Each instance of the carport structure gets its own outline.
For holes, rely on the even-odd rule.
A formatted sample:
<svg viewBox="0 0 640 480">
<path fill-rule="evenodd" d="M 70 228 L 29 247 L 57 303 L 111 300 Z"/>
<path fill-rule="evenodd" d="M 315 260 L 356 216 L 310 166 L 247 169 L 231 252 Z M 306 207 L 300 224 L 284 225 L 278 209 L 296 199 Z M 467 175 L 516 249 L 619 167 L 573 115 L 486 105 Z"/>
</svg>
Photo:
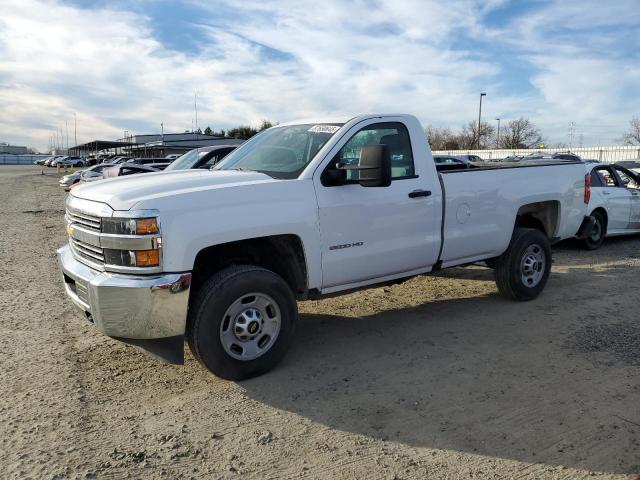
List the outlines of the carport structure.
<svg viewBox="0 0 640 480">
<path fill-rule="evenodd" d="M 96 155 L 105 150 L 110 150 L 114 149 L 116 153 L 123 153 L 122 150 L 127 147 L 131 147 L 139 144 L 139 143 L 132 142 L 114 141 L 100 140 L 96 140 L 69 148 L 69 155 L 81 155 L 85 156 L 89 154 L 93 154 Z"/>
</svg>

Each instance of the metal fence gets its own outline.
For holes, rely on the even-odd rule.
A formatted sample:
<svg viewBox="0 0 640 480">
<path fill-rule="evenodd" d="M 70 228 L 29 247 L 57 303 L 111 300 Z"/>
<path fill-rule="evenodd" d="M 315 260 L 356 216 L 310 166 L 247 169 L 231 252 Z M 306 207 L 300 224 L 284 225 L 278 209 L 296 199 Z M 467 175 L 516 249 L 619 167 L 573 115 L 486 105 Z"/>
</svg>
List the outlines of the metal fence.
<svg viewBox="0 0 640 480">
<path fill-rule="evenodd" d="M 537 153 L 544 153 L 569 152 L 574 153 L 585 159 L 594 159 L 606 163 L 613 163 L 624 160 L 636 160 L 640 161 L 640 146 L 605 146 L 601 147 L 583 147 L 568 149 L 549 148 L 541 149 L 504 149 L 482 150 L 457 150 L 433 151 L 433 155 L 454 155 L 469 154 L 476 155 L 485 160 L 492 160 L 504 158 L 511 156 L 524 156 Z"/>
<path fill-rule="evenodd" d="M 0 154 L 0 165 L 6 164 L 7 165 L 21 165 L 34 164 L 35 160 L 42 158 L 46 158 L 51 155 L 27 155 L 5 154 Z"/>
</svg>

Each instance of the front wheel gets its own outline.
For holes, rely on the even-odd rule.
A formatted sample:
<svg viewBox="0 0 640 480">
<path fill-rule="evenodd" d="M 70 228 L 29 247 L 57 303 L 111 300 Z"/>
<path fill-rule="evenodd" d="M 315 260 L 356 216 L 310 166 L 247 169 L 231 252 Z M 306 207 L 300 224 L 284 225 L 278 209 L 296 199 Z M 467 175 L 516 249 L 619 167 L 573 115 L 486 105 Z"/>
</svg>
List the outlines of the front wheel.
<svg viewBox="0 0 640 480">
<path fill-rule="evenodd" d="M 499 291 L 505 297 L 520 301 L 527 301 L 536 298 L 543 290 L 547 282 L 550 273 L 552 261 L 552 255 L 549 241 L 545 234 L 538 230 L 529 228 L 516 228 L 514 232 L 509 246 L 506 252 L 496 259 L 495 274 L 496 283 Z"/>
<path fill-rule="evenodd" d="M 272 369 L 284 356 L 292 340 L 297 317 L 297 305 L 292 291 L 285 281 L 275 273 L 260 267 L 241 265 L 227 268 L 211 276 L 198 291 L 189 311 L 187 338 L 192 353 L 207 369 L 219 377 L 231 380 L 242 380 L 260 375 Z"/>
</svg>

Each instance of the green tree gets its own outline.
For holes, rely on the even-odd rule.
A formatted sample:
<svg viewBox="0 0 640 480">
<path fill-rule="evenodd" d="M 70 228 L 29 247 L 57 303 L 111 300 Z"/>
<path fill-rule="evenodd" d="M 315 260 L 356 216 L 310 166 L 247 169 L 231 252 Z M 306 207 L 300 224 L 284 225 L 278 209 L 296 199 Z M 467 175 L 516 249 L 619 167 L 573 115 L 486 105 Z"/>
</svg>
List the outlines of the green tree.
<svg viewBox="0 0 640 480">
<path fill-rule="evenodd" d="M 272 127 L 273 125 L 271 121 L 264 119 L 263 119 L 258 129 L 258 132 L 260 132 L 267 129 Z"/>
<path fill-rule="evenodd" d="M 228 130 L 227 134 L 229 137 L 241 139 L 248 139 L 255 135 L 258 131 L 254 128 L 246 125 L 242 125 Z"/>
</svg>

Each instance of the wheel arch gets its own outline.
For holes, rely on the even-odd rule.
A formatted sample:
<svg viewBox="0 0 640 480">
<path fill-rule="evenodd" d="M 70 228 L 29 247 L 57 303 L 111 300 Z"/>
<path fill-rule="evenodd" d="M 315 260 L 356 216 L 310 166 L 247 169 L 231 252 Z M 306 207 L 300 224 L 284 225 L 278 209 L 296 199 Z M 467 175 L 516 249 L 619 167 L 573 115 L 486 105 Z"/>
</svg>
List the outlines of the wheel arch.
<svg viewBox="0 0 640 480">
<path fill-rule="evenodd" d="M 591 215 L 592 215 L 597 212 L 601 214 L 603 218 L 604 222 L 605 232 L 608 225 L 608 213 L 606 209 L 602 206 L 597 206 L 599 207 L 594 208 L 590 214 Z"/>
<path fill-rule="evenodd" d="M 542 231 L 549 239 L 556 237 L 559 228 L 560 215 L 561 207 L 560 202 L 556 200 L 550 200 L 530 203 L 520 206 L 516 214 L 514 229 L 519 227 L 532 228 Z"/>
<path fill-rule="evenodd" d="M 197 254 L 194 261 L 192 288 L 196 291 L 201 284 L 213 273 L 233 265 L 249 264 L 262 267 L 272 271 L 282 277 L 298 298 L 304 298 L 308 289 L 308 274 L 307 263 L 303 243 L 300 237 L 294 234 L 277 235 L 251 238 L 214 245 L 203 248 Z"/>
</svg>

